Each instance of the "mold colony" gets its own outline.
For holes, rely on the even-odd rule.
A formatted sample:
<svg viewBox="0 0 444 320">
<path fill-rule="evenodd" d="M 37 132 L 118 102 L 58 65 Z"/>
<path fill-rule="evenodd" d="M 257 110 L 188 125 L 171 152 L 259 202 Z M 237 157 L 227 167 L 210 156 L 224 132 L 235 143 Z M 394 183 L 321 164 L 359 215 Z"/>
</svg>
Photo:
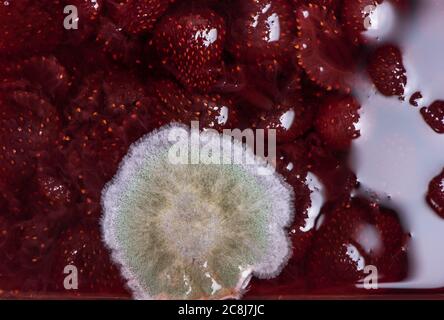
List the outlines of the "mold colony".
<svg viewBox="0 0 444 320">
<path fill-rule="evenodd" d="M 117 175 L 104 190 L 103 199 L 104 213 L 102 227 L 105 241 L 110 248 L 115 262 L 120 265 L 123 274 L 136 298 L 176 299 L 237 298 L 244 292 L 253 274 L 261 278 L 275 277 L 285 265 L 292 253 L 285 228 L 289 226 L 293 218 L 293 194 L 291 188 L 270 168 L 261 168 L 262 164 L 248 148 L 245 152 L 241 143 L 232 141 L 232 137 L 202 132 L 198 143 L 200 148 L 210 148 L 214 151 L 218 149 L 222 150 L 218 164 L 174 164 L 169 157 L 173 146 L 172 139 L 179 135 L 186 139 L 186 146 L 191 139 L 191 131 L 181 124 L 163 127 L 144 137 L 133 145 L 124 159 Z M 230 159 L 231 152 L 245 153 L 246 159 L 243 164 L 228 163 L 224 165 L 223 159 Z M 186 156 L 191 158 L 191 151 L 186 150 Z"/>
</svg>

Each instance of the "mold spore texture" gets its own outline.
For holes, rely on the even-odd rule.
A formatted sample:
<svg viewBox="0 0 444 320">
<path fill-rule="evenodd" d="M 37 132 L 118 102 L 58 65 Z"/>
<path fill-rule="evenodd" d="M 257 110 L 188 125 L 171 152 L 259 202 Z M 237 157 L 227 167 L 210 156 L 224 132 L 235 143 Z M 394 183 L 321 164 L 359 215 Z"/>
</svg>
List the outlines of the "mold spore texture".
<svg viewBox="0 0 444 320">
<path fill-rule="evenodd" d="M 162 128 L 144 137 L 133 146 L 122 162 L 119 172 L 103 191 L 103 214 L 102 227 L 105 242 L 111 250 L 114 261 L 118 264 L 136 299 L 196 299 L 239 298 L 253 275 L 263 278 L 275 277 L 286 263 L 291 253 L 286 227 L 291 223 L 293 212 L 293 195 L 291 189 L 277 173 L 271 171 L 267 174 L 258 174 L 258 166 L 264 170 L 262 161 L 258 160 L 244 164 L 172 164 L 168 157 L 169 151 L 173 143 L 168 139 L 174 129 L 191 136 L 189 128 L 173 124 Z M 243 148 L 247 158 L 254 159 L 253 153 L 229 137 L 203 134 L 200 139 L 201 146 L 212 144 L 237 149 Z"/>
</svg>

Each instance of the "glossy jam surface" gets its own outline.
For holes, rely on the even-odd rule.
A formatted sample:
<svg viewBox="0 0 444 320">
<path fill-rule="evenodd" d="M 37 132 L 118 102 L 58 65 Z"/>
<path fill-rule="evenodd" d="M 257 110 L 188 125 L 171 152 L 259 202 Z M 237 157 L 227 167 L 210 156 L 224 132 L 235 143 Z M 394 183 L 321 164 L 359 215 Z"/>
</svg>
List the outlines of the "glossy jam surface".
<svg viewBox="0 0 444 320">
<path fill-rule="evenodd" d="M 197 119 L 202 129 L 275 129 L 277 144 L 276 170 L 294 190 L 294 223 L 287 231 L 292 244 L 292 255 L 285 268 L 271 279 L 252 279 L 244 298 L 290 298 L 320 296 L 444 293 L 444 255 L 441 249 L 444 227 L 444 88 L 443 34 L 444 4 L 439 0 L 323 0 L 233 0 L 229 1 L 139 0 L 68 0 L 50 1 L 9 0 L 0 3 L 0 158 L 0 297 L 79 297 L 130 298 L 135 296 L 103 240 L 100 223 L 103 216 L 102 197 L 106 184 L 114 178 L 131 145 L 144 136 L 173 122 L 188 125 Z M 212 203 L 185 203 L 183 208 L 225 208 L 231 201 Z M 77 290 L 66 284 L 72 265 L 78 272 Z M 63 10 L 69 5 L 77 7 L 78 19 L 69 20 Z M 180 228 L 182 221 L 164 222 L 165 226 Z M 170 217 L 183 217 L 182 213 L 172 208 Z"/>
</svg>

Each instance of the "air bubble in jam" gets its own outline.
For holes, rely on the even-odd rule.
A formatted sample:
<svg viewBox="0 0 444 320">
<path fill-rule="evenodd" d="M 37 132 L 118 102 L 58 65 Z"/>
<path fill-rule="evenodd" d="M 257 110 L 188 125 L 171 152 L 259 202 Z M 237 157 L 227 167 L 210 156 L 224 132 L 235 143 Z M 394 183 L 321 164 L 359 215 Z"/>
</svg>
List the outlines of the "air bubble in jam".
<svg viewBox="0 0 444 320">
<path fill-rule="evenodd" d="M 444 220 L 436 214 L 426 202 L 426 194 L 430 181 L 441 172 L 444 166 L 444 137 L 431 129 L 423 119 L 418 108 L 413 108 L 409 101 L 412 95 L 420 107 L 428 106 L 435 101 L 444 99 L 443 85 L 444 81 L 444 61 L 441 56 L 444 49 L 444 34 L 437 31 L 442 29 L 442 18 L 444 14 L 444 2 L 437 0 L 419 1 L 417 10 L 402 23 L 403 28 L 398 28 L 396 32 L 386 39 L 400 48 L 407 73 L 407 83 L 403 100 L 396 97 L 386 97 L 377 92 L 365 76 L 355 86 L 353 92 L 362 105 L 359 125 L 361 136 L 353 142 L 351 160 L 352 166 L 362 187 L 356 192 L 368 196 L 375 195 L 382 205 L 393 208 L 398 212 L 406 230 L 410 233 L 411 238 L 408 247 L 411 267 L 408 277 L 402 282 L 379 284 L 383 288 L 407 288 L 412 289 L 439 288 L 444 286 L 444 274 L 441 269 L 444 264 L 444 252 L 440 246 L 444 241 Z"/>
</svg>

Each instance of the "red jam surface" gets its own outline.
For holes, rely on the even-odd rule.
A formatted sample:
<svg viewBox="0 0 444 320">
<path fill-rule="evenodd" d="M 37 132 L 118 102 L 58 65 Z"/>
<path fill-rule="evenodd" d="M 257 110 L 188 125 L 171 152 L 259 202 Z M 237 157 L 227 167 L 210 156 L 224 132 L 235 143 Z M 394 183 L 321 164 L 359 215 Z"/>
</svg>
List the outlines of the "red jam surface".
<svg viewBox="0 0 444 320">
<path fill-rule="evenodd" d="M 444 75 L 442 22 L 444 17 L 444 4 L 439 0 L 240 0 L 224 1 L 202 0 L 65 0 L 53 1 L 8 0 L 0 3 L 0 219 L 0 297 L 74 297 L 128 298 L 132 297 L 102 240 L 100 229 L 102 189 L 113 176 L 130 145 L 144 135 L 168 123 L 199 120 L 202 127 L 218 129 L 242 128 L 277 129 L 277 169 L 295 190 L 295 220 L 289 232 L 294 255 L 278 277 L 268 280 L 252 280 L 245 298 L 299 298 L 311 296 L 365 296 L 373 294 L 444 293 L 444 254 L 439 245 L 444 239 Z M 78 289 L 73 291 L 66 287 L 67 265 L 78 269 Z M 63 10 L 74 5 L 79 19 L 69 18 L 73 11 Z"/>
</svg>

